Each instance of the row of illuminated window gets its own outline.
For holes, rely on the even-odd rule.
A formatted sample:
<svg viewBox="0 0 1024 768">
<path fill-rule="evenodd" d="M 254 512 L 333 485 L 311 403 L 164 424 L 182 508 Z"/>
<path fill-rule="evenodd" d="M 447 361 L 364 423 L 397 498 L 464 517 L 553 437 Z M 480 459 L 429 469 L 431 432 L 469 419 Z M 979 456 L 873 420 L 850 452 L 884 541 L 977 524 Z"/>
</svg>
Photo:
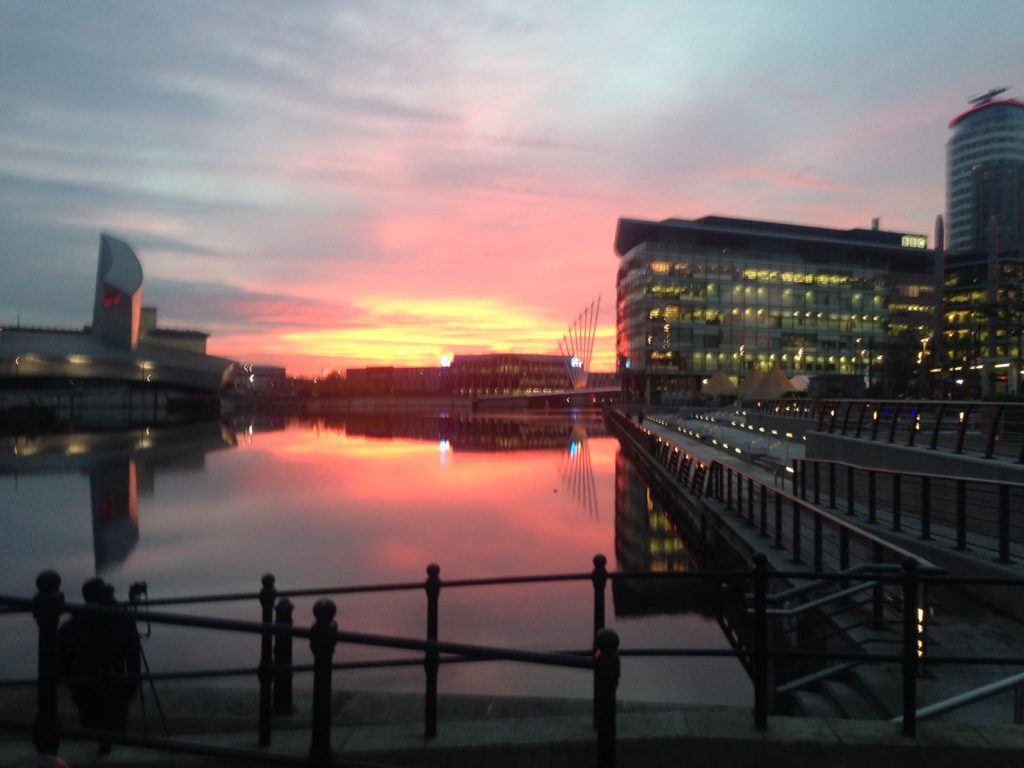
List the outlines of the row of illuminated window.
<svg viewBox="0 0 1024 768">
<path fill-rule="evenodd" d="M 700 369 L 709 370 L 718 367 L 735 370 L 744 370 L 752 363 L 769 367 L 777 363 L 782 367 L 798 370 L 833 370 L 830 366 L 839 366 L 841 370 L 858 371 L 864 370 L 870 365 L 878 365 L 884 362 L 885 354 L 873 354 L 868 356 L 820 355 L 805 353 L 763 353 L 741 356 L 735 353 L 731 355 L 725 352 L 700 354 L 691 357 L 674 352 L 650 352 L 647 356 L 648 363 L 653 367 L 670 367 L 682 370 L 690 370 L 692 362 L 694 371 Z"/>
<path fill-rule="evenodd" d="M 658 283 L 650 285 L 649 294 L 656 299 L 670 298 L 713 301 L 717 303 L 755 303 L 791 307 L 795 305 L 819 304 L 825 306 L 833 305 L 860 308 L 867 302 L 880 309 L 884 306 L 886 298 L 882 292 L 867 295 L 856 293 L 808 290 L 804 291 L 781 290 L 777 288 L 763 289 L 743 289 L 739 286 L 735 286 L 731 289 L 719 290 L 717 283 Z M 643 291 L 637 291 L 626 297 L 626 302 L 643 298 Z"/>
<path fill-rule="evenodd" d="M 647 268 L 656 275 L 669 275 L 682 278 L 691 278 L 696 273 L 711 274 L 743 280 L 748 282 L 789 283 L 826 286 L 853 285 L 880 285 L 884 282 L 882 275 L 876 272 L 866 273 L 860 275 L 794 271 L 790 270 L 749 268 L 734 264 L 698 264 L 694 266 L 686 262 L 671 263 L 664 261 L 652 261 Z"/>
</svg>

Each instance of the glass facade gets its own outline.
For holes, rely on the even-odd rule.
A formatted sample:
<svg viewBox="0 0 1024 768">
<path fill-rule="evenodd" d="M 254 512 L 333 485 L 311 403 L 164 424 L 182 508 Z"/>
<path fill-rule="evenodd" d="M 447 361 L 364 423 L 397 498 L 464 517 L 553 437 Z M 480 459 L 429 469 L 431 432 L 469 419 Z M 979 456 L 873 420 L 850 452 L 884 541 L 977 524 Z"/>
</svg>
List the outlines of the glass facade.
<svg viewBox="0 0 1024 768">
<path fill-rule="evenodd" d="M 975 106 L 949 123 L 953 133 L 947 145 L 947 198 L 948 252 L 955 253 L 1018 250 L 1024 246 L 1024 103 L 1014 100 L 990 101 Z"/>
<path fill-rule="evenodd" d="M 709 217 L 695 221 L 669 220 L 661 223 L 620 220 L 615 247 L 621 258 L 617 282 L 617 354 L 619 373 L 639 398 L 651 400 L 656 392 L 698 393 L 702 382 L 720 368 L 738 379 L 754 367 L 766 371 L 777 364 L 788 374 L 843 374 L 882 375 L 887 352 L 899 342 L 920 350 L 920 339 L 930 336 L 934 310 L 933 256 L 922 237 L 870 230 L 845 231 Z"/>
<path fill-rule="evenodd" d="M 992 267 L 988 259 L 968 256 L 948 257 L 945 273 L 943 317 L 943 363 L 950 365 L 965 363 L 976 364 L 988 358 L 1019 358 L 1024 356 L 1022 337 L 1024 333 L 1024 260 L 1019 258 L 1001 260 L 994 266 L 998 276 L 991 282 L 988 275 Z"/>
</svg>

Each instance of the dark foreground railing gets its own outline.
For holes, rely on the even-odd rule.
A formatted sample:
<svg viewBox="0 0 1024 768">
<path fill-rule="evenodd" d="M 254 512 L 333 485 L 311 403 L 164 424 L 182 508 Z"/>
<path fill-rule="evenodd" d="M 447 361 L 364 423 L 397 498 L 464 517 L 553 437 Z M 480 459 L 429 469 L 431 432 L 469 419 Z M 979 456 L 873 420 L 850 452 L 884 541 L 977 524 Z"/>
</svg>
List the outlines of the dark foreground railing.
<svg viewBox="0 0 1024 768">
<path fill-rule="evenodd" d="M 846 572 L 769 571 L 765 556 L 756 556 L 751 570 L 668 573 L 608 572 L 605 557 L 597 555 L 592 572 L 443 582 L 437 565 L 428 566 L 426 582 L 277 592 L 273 576 L 264 576 L 261 592 L 151 600 L 149 608 L 66 603 L 58 574 L 48 570 L 39 575 L 34 599 L 0 596 L 0 605 L 12 615 L 31 611 L 38 626 L 38 677 L 32 682 L 38 690 L 38 705 L 33 722 L 2 720 L 0 726 L 30 732 L 38 752 L 57 755 L 62 738 L 90 738 L 160 750 L 287 764 L 329 765 L 346 763 L 335 760 L 331 747 L 333 671 L 358 666 L 425 665 L 424 736 L 429 739 L 437 733 L 438 670 L 443 664 L 500 660 L 587 671 L 593 675 L 597 765 L 616 765 L 616 695 L 621 657 L 733 656 L 744 660 L 754 681 L 754 725 L 766 729 L 775 692 L 772 667 L 782 659 L 795 658 L 848 663 L 892 663 L 900 665 L 903 683 L 902 730 L 909 737 L 916 733 L 917 678 L 923 664 L 1024 664 L 1024 659 L 925 655 L 922 586 L 927 583 L 953 584 L 956 580 L 920 574 L 916 561 L 907 558 L 898 569 L 868 573 Z M 256 673 L 260 682 L 258 739 L 262 749 L 215 747 L 176 739 L 63 727 L 58 712 L 58 685 L 70 681 L 59 674 L 58 626 L 63 615 L 86 615 L 191 628 L 196 630 L 254 634 L 262 636 L 259 667 L 240 670 L 193 670 L 150 677 L 163 679 Z M 439 596 L 446 589 L 560 581 L 590 581 L 594 599 L 594 635 L 589 649 L 577 651 L 547 652 L 449 642 L 437 638 Z M 738 585 L 749 597 L 744 633 L 749 640 L 746 648 L 714 650 L 691 648 L 620 649 L 617 634 L 604 626 L 607 582 L 634 579 L 710 580 L 715 583 Z M 847 586 L 860 580 L 891 586 L 899 596 L 899 647 L 891 653 L 776 647 L 773 641 L 780 597 L 792 598 L 792 589 L 773 595 L 771 585 L 806 580 Z M 313 606 L 314 620 L 307 628 L 292 624 L 289 596 L 399 591 L 424 588 L 427 598 L 427 638 L 414 638 L 360 633 L 338 628 L 336 603 L 324 596 Z M 292 712 L 291 676 L 309 670 L 314 677 L 309 750 L 305 755 L 270 752 L 272 713 Z M 207 617 L 156 610 L 161 605 L 240 600 L 260 600 L 262 622 Z M 419 658 L 336 664 L 334 657 L 338 644 L 366 645 L 415 652 Z M 314 663 L 306 667 L 289 664 L 294 639 L 309 641 Z M 1024 588 L 1024 580 L 987 580 L 1011 588 Z"/>
</svg>

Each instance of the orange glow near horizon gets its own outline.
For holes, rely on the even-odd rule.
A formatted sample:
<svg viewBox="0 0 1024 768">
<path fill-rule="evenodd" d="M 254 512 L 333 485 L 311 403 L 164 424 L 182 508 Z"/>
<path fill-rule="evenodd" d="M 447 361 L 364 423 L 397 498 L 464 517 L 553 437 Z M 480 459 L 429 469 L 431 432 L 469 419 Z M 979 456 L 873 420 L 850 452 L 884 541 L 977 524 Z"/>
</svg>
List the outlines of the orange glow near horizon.
<svg viewBox="0 0 1024 768">
<path fill-rule="evenodd" d="M 443 355 L 509 352 L 529 354 L 558 354 L 558 343 L 565 332 L 527 309 L 488 299 L 468 299 L 399 301 L 392 298 L 370 299 L 355 305 L 361 316 L 358 324 L 332 329 L 327 322 L 322 329 L 279 331 L 265 335 L 215 337 L 211 352 L 232 356 L 227 350 L 260 350 L 245 361 L 282 361 L 293 375 L 320 375 L 323 371 L 368 366 L 438 366 Z M 609 322 L 597 327 L 591 370 L 609 371 L 614 369 L 614 329 Z"/>
</svg>

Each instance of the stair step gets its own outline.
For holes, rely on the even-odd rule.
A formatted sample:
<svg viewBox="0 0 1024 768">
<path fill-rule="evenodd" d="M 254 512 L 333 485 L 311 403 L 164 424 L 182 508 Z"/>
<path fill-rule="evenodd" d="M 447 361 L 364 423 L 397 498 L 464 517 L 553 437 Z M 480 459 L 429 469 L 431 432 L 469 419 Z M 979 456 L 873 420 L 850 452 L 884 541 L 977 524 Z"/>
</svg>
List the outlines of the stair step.
<svg viewBox="0 0 1024 768">
<path fill-rule="evenodd" d="M 888 719 L 902 713 L 902 680 L 898 670 L 891 669 L 892 665 L 864 665 L 852 671 L 850 683 L 864 698 L 870 700 L 879 718 Z"/>
<path fill-rule="evenodd" d="M 834 680 L 827 680 L 821 682 L 821 693 L 827 699 L 841 712 L 843 717 L 850 719 L 879 719 L 879 714 L 867 700 L 848 684 Z"/>
<path fill-rule="evenodd" d="M 805 691 L 795 691 L 790 694 L 794 710 L 794 714 L 812 717 L 837 718 L 841 716 L 835 707 L 823 695 L 813 692 Z"/>
</svg>

